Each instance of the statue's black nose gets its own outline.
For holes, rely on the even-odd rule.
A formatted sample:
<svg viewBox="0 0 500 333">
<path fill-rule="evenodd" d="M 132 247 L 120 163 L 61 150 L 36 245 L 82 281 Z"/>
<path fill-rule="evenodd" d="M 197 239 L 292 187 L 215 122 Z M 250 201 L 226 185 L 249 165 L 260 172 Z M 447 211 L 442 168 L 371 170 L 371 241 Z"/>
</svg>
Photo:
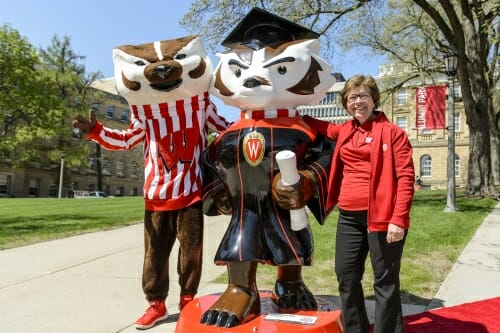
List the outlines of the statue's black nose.
<svg viewBox="0 0 500 333">
<path fill-rule="evenodd" d="M 251 77 L 252 78 L 248 78 L 244 81 L 243 86 L 247 88 L 252 88 L 257 87 L 261 85 L 260 81 L 255 78 Z"/>
<path fill-rule="evenodd" d="M 154 70 L 157 75 L 162 79 L 167 79 L 168 76 L 172 69 L 172 67 L 168 65 L 164 64 L 156 66 Z"/>
</svg>

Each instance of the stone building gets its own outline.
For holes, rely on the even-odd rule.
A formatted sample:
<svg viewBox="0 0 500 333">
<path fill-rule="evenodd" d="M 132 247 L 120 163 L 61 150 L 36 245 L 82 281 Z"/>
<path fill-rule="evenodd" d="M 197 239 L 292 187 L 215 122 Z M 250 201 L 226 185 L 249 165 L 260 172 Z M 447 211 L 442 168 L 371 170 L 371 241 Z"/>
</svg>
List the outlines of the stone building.
<svg viewBox="0 0 500 333">
<path fill-rule="evenodd" d="M 128 151 L 110 151 L 103 149 L 98 144 L 88 141 L 88 166 L 83 168 L 67 168 L 61 160 L 60 164 L 45 168 L 37 167 L 37 163 L 32 163 L 34 167 L 26 168 L 10 168 L 8 161 L 0 161 L 0 197 L 58 197 L 60 191 L 62 197 L 72 196 L 77 191 L 87 192 L 102 189 L 107 195 L 118 196 L 143 195 L 143 158 L 142 143 Z M 91 105 L 96 111 L 97 118 L 110 128 L 123 129 L 127 128 L 129 123 L 129 108 L 126 100 L 117 95 L 112 78 L 94 82 L 92 86 L 96 90 L 95 99 Z M 62 164 L 63 181 L 59 182 Z"/>
</svg>

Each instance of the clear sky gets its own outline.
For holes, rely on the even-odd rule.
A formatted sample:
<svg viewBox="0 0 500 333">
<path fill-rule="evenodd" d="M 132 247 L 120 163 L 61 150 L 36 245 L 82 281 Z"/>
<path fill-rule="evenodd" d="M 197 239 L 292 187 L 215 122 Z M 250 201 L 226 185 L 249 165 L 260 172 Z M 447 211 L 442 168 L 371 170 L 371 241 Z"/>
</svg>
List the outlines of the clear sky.
<svg viewBox="0 0 500 333">
<path fill-rule="evenodd" d="M 187 0 L 138 1 L 126 0 L 93 0 L 73 1 L 51 0 L 0 0 L 0 25 L 7 23 L 25 37 L 36 47 L 47 47 L 55 34 L 60 38 L 66 36 L 70 37 L 72 49 L 75 53 L 87 57 L 83 62 L 88 72 L 101 71 L 105 77 L 113 76 L 112 49 L 116 46 L 127 44 L 137 44 L 185 36 L 191 34 L 180 26 L 179 21 L 189 8 L 191 1 Z M 356 73 L 370 74 L 374 76 L 378 74 L 379 57 L 370 61 L 353 53 L 331 63 L 334 72 L 340 72 L 347 78 Z M 234 120 L 239 116 L 239 112 L 229 107 L 224 106 L 222 102 L 216 100 L 219 111 L 230 120 Z M 214 66 L 217 61 L 215 56 L 211 55 Z"/>
</svg>

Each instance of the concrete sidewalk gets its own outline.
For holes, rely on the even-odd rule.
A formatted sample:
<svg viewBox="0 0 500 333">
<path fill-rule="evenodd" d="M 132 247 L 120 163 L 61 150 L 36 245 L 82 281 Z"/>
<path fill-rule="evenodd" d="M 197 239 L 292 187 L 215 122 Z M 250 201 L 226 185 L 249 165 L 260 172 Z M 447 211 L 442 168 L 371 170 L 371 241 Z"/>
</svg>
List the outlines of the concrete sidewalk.
<svg viewBox="0 0 500 333">
<path fill-rule="evenodd" d="M 140 223 L 132 226 L 108 231 L 93 233 L 6 250 L 0 252 L 0 331 L 12 333 L 16 332 L 29 333 L 48 332 L 83 333 L 106 332 L 138 332 L 135 328 L 134 323 L 147 307 L 141 285 L 143 254 L 143 225 Z M 199 290 L 199 296 L 225 290 L 225 285 L 214 285 L 209 282 L 225 272 L 225 267 L 217 266 L 213 264 L 216 247 L 227 226 L 227 217 L 206 218 L 205 247 L 202 279 Z M 169 323 L 163 324 L 147 332 L 174 332 L 179 290 L 176 271 L 178 246 L 176 242 L 172 252 L 170 270 L 171 274 L 170 295 L 167 300 L 168 309 L 172 314 Z"/>
<path fill-rule="evenodd" d="M 138 332 L 134 326 L 134 322 L 147 306 L 142 292 L 141 281 L 143 253 L 143 227 L 140 223 L 132 226 L 103 232 L 99 232 L 0 251 L 0 331 L 12 333 L 65 332 L 77 333 L 114 332 Z M 493 297 L 500 296 L 500 215 L 500 202 L 485 220 L 459 258 L 428 308 L 453 305 Z M 227 227 L 228 217 L 223 216 L 206 218 L 203 271 L 198 296 L 224 291 L 226 284 L 212 284 L 213 279 L 226 272 L 225 268 L 213 264 L 214 255 L 220 240 Z M 177 244 L 172 252 L 170 270 L 171 274 L 170 293 L 167 304 L 171 316 L 166 322 L 151 329 L 146 332 L 174 332 L 177 316 L 179 288 L 177 284 L 176 262 Z M 404 305 L 404 315 L 426 311 L 426 306 Z M 373 301 L 367 301 L 368 310 L 373 316 Z M 326 297 L 335 304 L 339 305 L 337 297 Z"/>
<path fill-rule="evenodd" d="M 450 272 L 440 287 L 427 309 L 431 309 L 441 307 L 447 307 L 489 298 L 500 296 L 500 201 L 488 216 L 487 216 L 470 241 L 461 253 L 454 264 Z"/>
</svg>

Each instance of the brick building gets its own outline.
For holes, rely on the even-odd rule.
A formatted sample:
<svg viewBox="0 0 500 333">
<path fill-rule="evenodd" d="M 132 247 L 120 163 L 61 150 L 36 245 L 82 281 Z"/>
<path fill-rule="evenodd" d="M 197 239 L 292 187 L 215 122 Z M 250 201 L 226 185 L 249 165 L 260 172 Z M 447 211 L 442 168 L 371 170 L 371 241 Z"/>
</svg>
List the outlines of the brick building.
<svg viewBox="0 0 500 333">
<path fill-rule="evenodd" d="M 445 75 L 440 75 L 432 78 L 424 79 L 419 78 L 408 81 L 404 86 L 395 92 L 389 93 L 382 93 L 380 109 L 384 111 L 389 119 L 407 132 L 414 150 L 413 155 L 416 175 L 422 180 L 424 188 L 437 189 L 445 189 L 447 185 L 448 132 L 446 128 L 434 129 L 416 129 L 417 108 L 416 87 L 441 86 L 446 85 L 447 79 Z M 469 151 L 469 131 L 466 122 L 459 83 L 455 82 L 454 86 L 455 132 L 455 168 L 456 186 L 466 186 Z M 300 114 L 308 114 L 316 118 L 328 120 L 337 123 L 341 123 L 351 118 L 343 108 L 340 98 L 340 92 L 345 84 L 345 80 L 341 74 L 334 74 L 338 81 L 331 87 L 326 96 L 318 105 L 300 107 Z M 375 78 L 381 91 L 393 80 L 405 72 L 406 68 L 399 68 L 393 65 L 384 65 L 379 67 L 379 75 Z M 445 111 L 446 117 L 444 124 L 448 124 L 447 113 Z"/>
</svg>

